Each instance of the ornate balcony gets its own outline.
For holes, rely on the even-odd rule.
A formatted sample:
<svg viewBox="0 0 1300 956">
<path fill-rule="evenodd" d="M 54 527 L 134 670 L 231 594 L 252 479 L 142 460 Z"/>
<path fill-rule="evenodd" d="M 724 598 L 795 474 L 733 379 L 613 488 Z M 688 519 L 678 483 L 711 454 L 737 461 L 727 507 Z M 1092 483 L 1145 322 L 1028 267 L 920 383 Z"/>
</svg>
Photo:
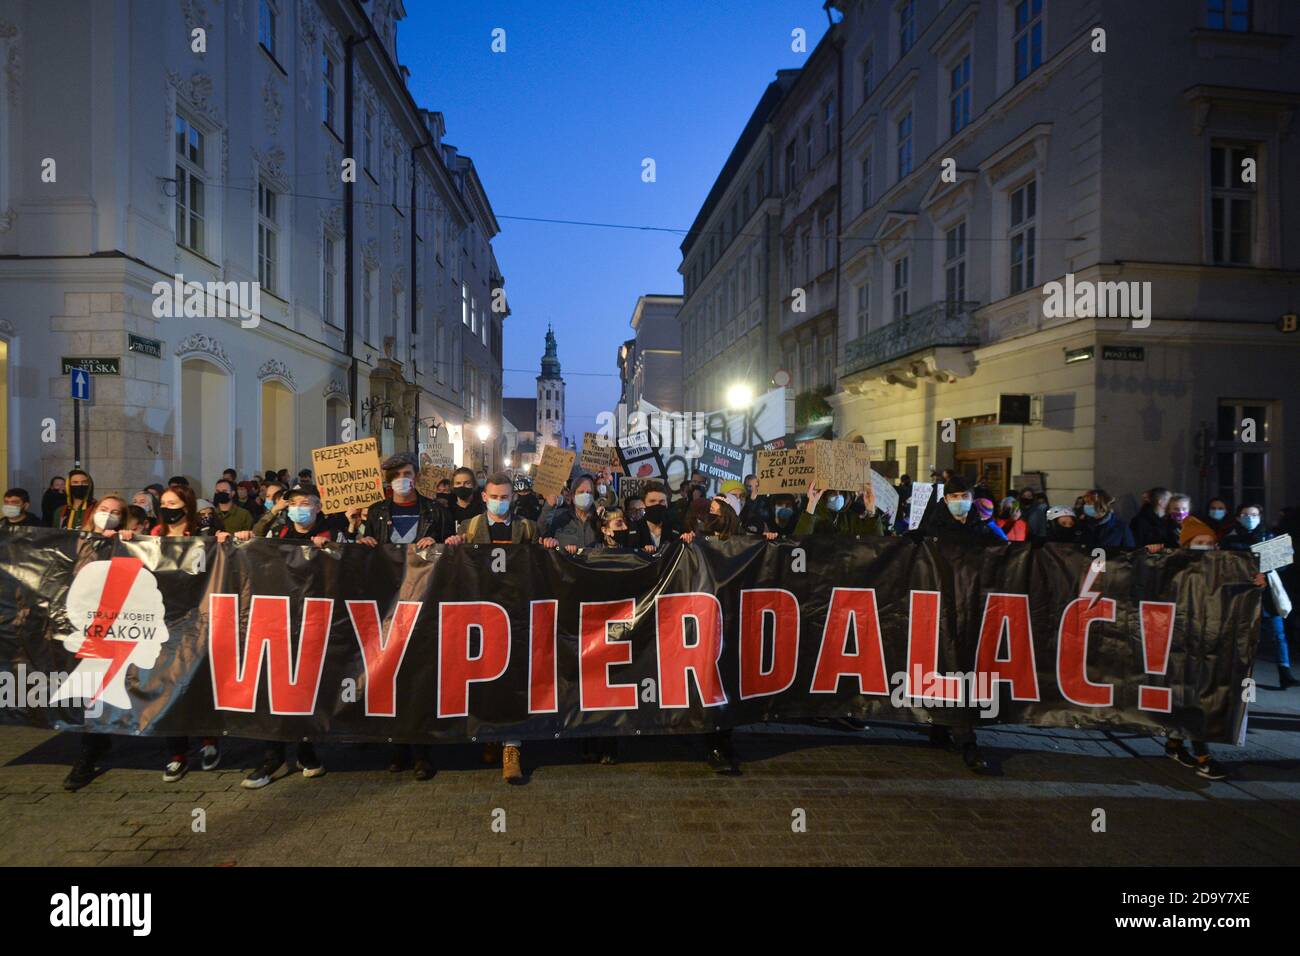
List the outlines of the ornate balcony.
<svg viewBox="0 0 1300 956">
<path fill-rule="evenodd" d="M 924 378 L 942 382 L 950 382 L 973 373 L 967 351 L 979 344 L 979 329 L 974 314 L 980 303 L 971 301 L 951 302 L 943 301 L 909 314 L 848 343 L 839 373 L 842 386 L 849 390 L 862 391 L 871 383 L 898 384 L 915 387 L 917 380 Z"/>
</svg>

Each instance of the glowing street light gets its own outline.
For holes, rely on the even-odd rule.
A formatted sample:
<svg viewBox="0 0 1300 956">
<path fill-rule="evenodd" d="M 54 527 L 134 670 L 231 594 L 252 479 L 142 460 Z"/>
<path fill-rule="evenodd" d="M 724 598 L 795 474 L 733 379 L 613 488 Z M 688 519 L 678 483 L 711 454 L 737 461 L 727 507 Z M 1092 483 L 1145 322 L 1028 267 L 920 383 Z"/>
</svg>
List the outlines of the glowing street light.
<svg viewBox="0 0 1300 956">
<path fill-rule="evenodd" d="M 477 430 L 477 436 L 479 437 L 481 442 L 485 442 L 491 434 L 491 429 L 486 423 L 478 425 Z"/>
<path fill-rule="evenodd" d="M 511 468 L 511 458 L 507 456 L 503 460 L 503 464 L 506 469 Z"/>
<path fill-rule="evenodd" d="M 729 388 L 726 394 L 726 399 L 729 407 L 735 409 L 743 409 L 748 407 L 753 403 L 754 395 L 751 387 L 743 383 L 736 383 Z"/>
</svg>

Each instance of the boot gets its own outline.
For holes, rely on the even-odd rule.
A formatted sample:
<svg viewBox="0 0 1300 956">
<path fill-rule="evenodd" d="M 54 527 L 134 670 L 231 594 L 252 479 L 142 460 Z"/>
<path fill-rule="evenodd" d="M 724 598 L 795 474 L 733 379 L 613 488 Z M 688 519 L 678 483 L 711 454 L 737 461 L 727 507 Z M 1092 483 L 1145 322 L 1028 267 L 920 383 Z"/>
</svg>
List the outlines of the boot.
<svg viewBox="0 0 1300 956">
<path fill-rule="evenodd" d="M 502 761 L 502 772 L 503 780 L 510 784 L 522 784 L 524 781 L 521 764 L 521 755 L 520 748 L 516 746 L 507 746 L 503 748 Z"/>
</svg>

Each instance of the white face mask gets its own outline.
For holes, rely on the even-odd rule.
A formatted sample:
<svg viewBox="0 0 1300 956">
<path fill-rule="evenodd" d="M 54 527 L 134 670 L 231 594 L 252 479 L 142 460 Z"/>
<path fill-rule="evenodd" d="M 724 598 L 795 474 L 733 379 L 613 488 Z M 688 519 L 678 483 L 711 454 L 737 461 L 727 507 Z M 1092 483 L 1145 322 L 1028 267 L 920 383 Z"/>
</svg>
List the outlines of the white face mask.
<svg viewBox="0 0 1300 956">
<path fill-rule="evenodd" d="M 119 527 L 121 520 L 119 516 L 110 512 L 104 511 L 98 511 L 92 516 L 92 520 L 97 529 L 101 531 L 117 529 Z"/>
<path fill-rule="evenodd" d="M 13 519 L 19 517 L 22 511 L 21 506 L 5 504 L 2 507 L 4 517 Z"/>
<path fill-rule="evenodd" d="M 407 477 L 400 477 L 394 479 L 391 484 L 393 490 L 396 494 L 405 496 L 410 493 L 414 486 L 414 479 Z"/>
</svg>

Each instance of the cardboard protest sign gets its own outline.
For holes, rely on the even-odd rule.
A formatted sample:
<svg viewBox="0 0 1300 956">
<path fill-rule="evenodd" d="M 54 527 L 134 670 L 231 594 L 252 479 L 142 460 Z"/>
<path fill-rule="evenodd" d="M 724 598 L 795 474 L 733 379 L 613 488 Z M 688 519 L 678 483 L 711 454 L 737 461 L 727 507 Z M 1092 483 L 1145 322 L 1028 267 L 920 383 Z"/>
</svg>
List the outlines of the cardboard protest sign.
<svg viewBox="0 0 1300 956">
<path fill-rule="evenodd" d="M 610 469 L 616 458 L 614 447 L 603 440 L 598 433 L 585 432 L 583 445 L 579 459 L 580 470 L 597 476 L 606 469 Z"/>
<path fill-rule="evenodd" d="M 377 438 L 371 438 L 314 449 L 312 453 L 312 464 L 322 504 L 322 513 L 329 514 L 343 512 L 356 507 L 365 507 L 383 500 L 384 496 Z"/>
<path fill-rule="evenodd" d="M 561 448 L 554 445 L 546 445 L 543 450 L 542 457 L 537 467 L 533 483 L 534 492 L 543 498 L 548 499 L 560 493 L 569 479 L 577 454 L 574 450 Z"/>
<path fill-rule="evenodd" d="M 620 505 L 630 497 L 641 497 L 643 493 L 643 486 L 653 479 L 632 478 L 625 475 L 618 475 L 616 479 L 616 492 Z"/>
<path fill-rule="evenodd" d="M 663 478 L 664 466 L 658 449 L 651 446 L 644 432 L 620 438 L 615 458 L 621 463 L 620 471 L 631 477 L 647 480 Z"/>
<path fill-rule="evenodd" d="M 1251 550 L 1260 556 L 1260 571 L 1264 573 L 1281 568 L 1294 563 L 1294 553 L 1291 536 L 1287 533 L 1274 538 L 1251 545 Z"/>
<path fill-rule="evenodd" d="M 819 439 L 802 443 L 792 451 L 799 452 L 804 456 L 797 474 L 805 474 L 801 464 L 811 465 L 811 475 L 822 489 L 844 490 L 855 493 L 865 490 L 868 484 L 869 450 L 865 444 Z M 806 491 L 808 482 L 804 480 L 802 491 Z M 762 487 L 760 477 L 760 493 L 766 493 Z M 769 454 L 760 450 L 759 455 Z"/>
<path fill-rule="evenodd" d="M 743 449 L 725 442 L 707 436 L 701 439 L 702 452 L 698 462 L 698 468 L 704 475 L 724 481 L 731 480 L 742 481 L 745 474 L 744 465 L 747 452 Z"/>
<path fill-rule="evenodd" d="M 815 467 L 812 454 L 806 448 L 786 448 L 767 451 L 760 449 L 756 452 L 756 473 L 759 483 L 759 494 L 804 494 L 813 480 Z"/>
<path fill-rule="evenodd" d="M 417 492 L 421 495 L 432 499 L 436 494 L 436 487 L 439 482 L 444 479 L 450 480 L 454 472 L 453 468 L 436 465 L 426 465 L 421 468 L 416 482 Z"/>
</svg>

